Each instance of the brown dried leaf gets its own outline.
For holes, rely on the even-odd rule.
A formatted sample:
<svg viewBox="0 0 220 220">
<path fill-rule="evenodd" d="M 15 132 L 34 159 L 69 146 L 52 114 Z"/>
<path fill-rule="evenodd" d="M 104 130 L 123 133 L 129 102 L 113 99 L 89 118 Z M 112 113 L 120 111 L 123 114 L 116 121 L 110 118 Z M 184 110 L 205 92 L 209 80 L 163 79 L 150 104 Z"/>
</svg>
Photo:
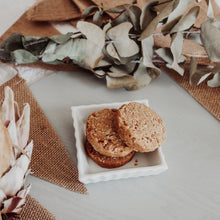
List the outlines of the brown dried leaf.
<svg viewBox="0 0 220 220">
<path fill-rule="evenodd" d="M 91 69 L 95 68 L 98 63 L 102 58 L 104 56 L 102 52 L 103 49 L 105 44 L 105 34 L 103 30 L 101 28 L 94 24 L 87 22 L 79 21 L 77 24 L 77 28 L 79 29 L 82 34 L 86 36 L 87 40 L 86 42 L 87 42 L 85 54 L 86 54 L 85 61 L 87 68 Z"/>
<path fill-rule="evenodd" d="M 140 18 L 140 24 L 141 30 L 147 29 L 146 28 L 152 21 L 157 15 L 157 13 L 152 9 L 157 3 L 157 1 L 153 1 L 148 3 L 142 8 L 142 12 Z"/>
<path fill-rule="evenodd" d="M 214 74 L 213 78 L 208 81 L 207 84 L 209 87 L 219 87 L 220 85 L 220 63 L 218 64 L 212 69 L 212 73 L 214 73 Z"/>
<path fill-rule="evenodd" d="M 171 65 L 169 64 L 167 64 L 167 67 L 173 69 L 179 73 L 181 75 L 185 74 L 184 73 L 184 69 L 181 67 L 180 67 L 178 63 L 181 58 L 182 54 L 183 38 L 183 34 L 179 32 L 175 34 L 172 36 L 172 40 L 171 49 L 170 47 L 173 57 L 173 61 Z"/>
<path fill-rule="evenodd" d="M 207 84 L 209 87 L 220 87 L 220 73 L 215 73 L 217 74 L 214 74 L 213 78 L 208 81 Z"/>
<path fill-rule="evenodd" d="M 155 78 L 159 76 L 161 72 L 160 69 L 155 66 L 152 61 L 153 57 L 154 49 L 154 39 L 152 34 L 150 37 L 146 38 L 145 39 L 141 41 L 142 49 L 143 65 L 149 69 L 151 69 L 151 74 L 152 78 Z"/>
<path fill-rule="evenodd" d="M 219 45 L 220 39 L 220 29 L 213 25 L 211 20 L 207 20 L 206 22 L 202 24 L 201 29 L 201 39 L 207 53 L 211 61 L 216 62 L 220 62 L 220 43 Z"/>
<path fill-rule="evenodd" d="M 131 40 L 128 35 L 131 28 L 132 28 L 132 24 L 129 22 L 124 22 L 120 24 L 111 28 L 107 31 L 107 36 L 112 40 L 113 40 L 116 50 L 120 57 L 130 57 L 139 53 L 139 47 L 134 40 Z"/>
<path fill-rule="evenodd" d="M 190 10 L 186 15 L 181 18 L 175 26 L 171 29 L 170 34 L 177 32 L 186 30 L 190 28 L 195 22 L 197 18 L 200 8 L 199 6 L 196 6 L 191 9 Z"/>
<path fill-rule="evenodd" d="M 198 66 L 195 58 L 193 57 L 192 56 L 190 63 L 190 76 L 189 81 L 190 85 L 194 85 L 192 86 L 198 85 L 206 79 L 211 73 L 209 69 L 205 66 Z"/>
<path fill-rule="evenodd" d="M 120 88 L 122 87 L 126 87 L 132 85 L 136 83 L 136 81 L 133 76 L 129 75 L 122 77 L 114 78 L 107 75 L 106 78 L 107 83 L 107 87 L 110 89 Z"/>
<path fill-rule="evenodd" d="M 85 18 L 92 14 L 94 12 L 100 9 L 97 7 L 99 6 L 93 5 L 84 10 L 83 14 L 83 18 Z"/>
<path fill-rule="evenodd" d="M 162 28 L 162 32 L 164 32 L 166 33 L 170 31 L 179 20 L 185 12 L 190 4 L 194 3 L 196 1 L 194 0 L 177 0 L 179 1 L 175 1 L 174 9 L 169 15 L 166 23 Z"/>
<path fill-rule="evenodd" d="M 154 18 L 144 30 L 141 34 L 140 38 L 138 40 L 140 41 L 148 37 L 152 34 L 153 34 L 153 33 L 157 27 L 158 23 L 169 15 L 173 8 L 174 1 L 173 3 L 173 1 L 168 4 L 167 5 L 161 12 L 161 13 Z"/>
<path fill-rule="evenodd" d="M 131 22 L 132 23 L 134 28 L 136 31 L 140 30 L 140 23 L 141 9 L 138 7 L 133 5 L 131 6 L 124 6 L 127 12 Z"/>
<path fill-rule="evenodd" d="M 135 69 L 137 64 L 133 62 L 131 64 L 131 62 L 125 65 L 113 65 L 109 70 L 113 73 L 117 73 L 118 75 L 121 74 L 131 74 Z"/>
<path fill-rule="evenodd" d="M 141 59 L 141 61 L 138 67 L 138 68 L 134 74 L 133 76 L 136 81 L 137 82 L 132 85 L 126 87 L 127 90 L 136 90 L 142 88 L 146 86 L 151 82 L 152 78 L 147 70 L 147 69 L 143 63 Z"/>
<path fill-rule="evenodd" d="M 93 23 L 96 24 L 96 25 L 101 27 L 102 23 L 102 19 L 103 11 L 98 11 L 94 14 L 93 19 Z"/>
</svg>

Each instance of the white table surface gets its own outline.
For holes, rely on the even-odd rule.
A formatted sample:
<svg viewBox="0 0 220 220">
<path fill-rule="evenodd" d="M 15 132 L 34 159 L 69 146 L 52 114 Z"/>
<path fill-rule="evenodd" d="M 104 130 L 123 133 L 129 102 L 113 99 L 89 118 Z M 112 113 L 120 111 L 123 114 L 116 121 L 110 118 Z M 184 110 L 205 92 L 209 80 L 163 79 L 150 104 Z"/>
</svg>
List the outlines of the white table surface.
<svg viewBox="0 0 220 220">
<path fill-rule="evenodd" d="M 76 152 L 70 107 L 74 105 L 103 103 L 142 99 L 149 99 L 150 106 L 160 114 L 166 123 L 168 133 L 168 137 L 163 149 L 169 169 L 165 172 L 157 176 L 135 178 L 90 184 L 86 185 L 90 195 L 83 195 L 72 192 L 53 184 L 32 176 L 28 177 L 28 183 L 32 183 L 31 195 L 37 200 L 60 220 L 114 219 L 126 220 L 130 219 L 143 220 L 147 219 L 156 220 L 192 220 L 220 220 L 220 122 L 215 118 L 198 103 L 181 87 L 164 73 L 149 86 L 138 91 L 129 92 L 123 89 L 109 90 L 105 87 L 105 82 L 86 72 L 58 72 L 33 84 L 30 88 L 64 144 L 76 165 Z M 4 33 L 11 24 L 31 5 L 36 1 L 33 0 L 0 0 L 0 34 Z"/>
</svg>

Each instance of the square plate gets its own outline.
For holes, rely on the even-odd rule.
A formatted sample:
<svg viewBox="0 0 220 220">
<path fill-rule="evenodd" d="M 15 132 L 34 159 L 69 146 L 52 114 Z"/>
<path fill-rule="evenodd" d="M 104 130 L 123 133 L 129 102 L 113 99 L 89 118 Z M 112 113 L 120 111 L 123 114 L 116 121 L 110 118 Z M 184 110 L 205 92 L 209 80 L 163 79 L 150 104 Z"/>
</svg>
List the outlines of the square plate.
<svg viewBox="0 0 220 220">
<path fill-rule="evenodd" d="M 122 105 L 132 101 L 127 102 L 111 103 L 106 104 L 88 105 L 75 106 L 71 107 L 72 111 L 72 115 L 74 123 L 76 143 L 77 153 L 78 166 L 79 176 L 79 180 L 85 184 L 90 183 L 96 183 L 94 182 L 113 180 L 124 178 L 137 177 L 143 176 L 156 175 L 168 169 L 163 153 L 161 148 L 160 148 L 153 152 L 147 153 L 136 153 L 132 160 L 128 163 L 121 167 L 112 169 L 103 168 L 96 164 L 87 154 L 84 146 L 86 139 L 86 124 L 88 116 L 93 112 L 101 110 L 105 108 L 118 108 Z M 142 103 L 148 106 L 148 100 L 138 100 L 134 102 Z"/>
</svg>

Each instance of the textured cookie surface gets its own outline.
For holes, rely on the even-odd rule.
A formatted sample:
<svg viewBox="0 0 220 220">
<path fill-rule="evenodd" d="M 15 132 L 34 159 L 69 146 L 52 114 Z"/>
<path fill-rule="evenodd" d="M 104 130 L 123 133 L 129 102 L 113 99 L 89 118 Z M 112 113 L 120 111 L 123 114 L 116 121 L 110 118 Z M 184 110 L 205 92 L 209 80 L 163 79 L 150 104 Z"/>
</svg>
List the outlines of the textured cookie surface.
<svg viewBox="0 0 220 220">
<path fill-rule="evenodd" d="M 95 112 L 88 117 L 87 121 L 86 130 L 87 138 L 88 140 L 96 151 L 103 155 L 113 157 L 122 157 L 127 155 L 131 152 L 134 151 L 127 146 L 126 146 L 119 136 L 115 130 L 114 124 L 114 120 L 117 113 L 117 109 L 105 109 Z"/>
<path fill-rule="evenodd" d="M 124 165 L 130 161 L 133 157 L 135 155 L 135 151 L 133 151 L 127 155 L 123 157 L 111 157 L 103 155 L 96 151 L 88 141 L 86 143 L 86 150 L 90 158 L 100 166 L 104 168 L 116 168 Z"/>
<path fill-rule="evenodd" d="M 122 140 L 131 148 L 136 151 L 143 152 L 150 152 L 155 150 L 165 142 L 166 136 L 166 128 L 160 116 L 154 111 L 145 105 L 139 103 L 133 102 L 128 104 L 122 105 L 120 109 L 118 110 L 115 122 L 115 126 L 118 133 Z"/>
</svg>

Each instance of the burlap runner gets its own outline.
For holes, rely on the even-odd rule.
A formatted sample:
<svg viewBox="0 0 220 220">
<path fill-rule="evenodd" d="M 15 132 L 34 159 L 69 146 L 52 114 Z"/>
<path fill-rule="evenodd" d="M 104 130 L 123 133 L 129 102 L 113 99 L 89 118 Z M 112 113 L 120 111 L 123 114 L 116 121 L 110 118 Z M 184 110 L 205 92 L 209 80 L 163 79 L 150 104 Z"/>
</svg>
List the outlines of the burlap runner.
<svg viewBox="0 0 220 220">
<path fill-rule="evenodd" d="M 78 179 L 78 172 L 72 161 L 70 156 L 61 142 L 58 136 L 46 117 L 41 108 L 35 99 L 30 90 L 23 79 L 17 75 L 12 79 L 0 87 L 0 99 L 3 100 L 4 92 L 4 87 L 7 85 L 11 87 L 15 94 L 15 98 L 22 109 L 23 103 L 29 103 L 31 107 L 31 120 L 30 139 L 34 139 L 34 147 L 31 164 L 31 168 L 34 175 L 48 181 L 73 191 L 86 194 L 87 190 L 84 184 L 80 183 Z"/>
<path fill-rule="evenodd" d="M 76 5 L 71 1 L 73 0 L 44 0 L 42 1 L 37 1 L 33 6 L 28 12 L 28 19 L 32 21 L 64 21 L 81 17 L 81 14 L 79 10 Z"/>
<path fill-rule="evenodd" d="M 165 67 L 165 66 L 160 67 L 171 77 L 179 84 L 185 89 L 202 105 L 212 114 L 218 119 L 220 120 L 220 88 L 211 88 L 206 85 L 206 81 L 197 86 L 191 86 L 189 83 L 189 67 L 185 67 L 185 72 L 183 77 L 174 71 Z"/>
<path fill-rule="evenodd" d="M 56 220 L 55 216 L 54 216 L 37 201 L 35 199 L 28 195 L 27 198 L 26 203 L 19 217 L 17 220 L 52 220 Z"/>
<path fill-rule="evenodd" d="M 78 8 L 81 13 L 87 8 L 90 6 L 95 5 L 89 0 L 72 0 L 74 3 Z"/>
</svg>

